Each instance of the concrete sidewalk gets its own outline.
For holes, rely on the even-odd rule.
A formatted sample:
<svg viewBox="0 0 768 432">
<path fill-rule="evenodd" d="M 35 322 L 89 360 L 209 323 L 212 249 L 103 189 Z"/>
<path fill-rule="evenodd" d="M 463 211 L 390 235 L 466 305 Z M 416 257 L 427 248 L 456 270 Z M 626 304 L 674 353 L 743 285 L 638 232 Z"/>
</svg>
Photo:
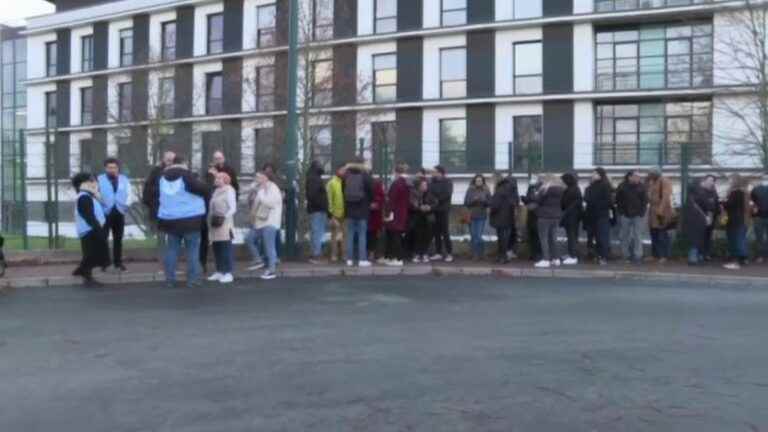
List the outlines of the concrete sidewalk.
<svg viewBox="0 0 768 432">
<path fill-rule="evenodd" d="M 603 267 L 592 264 L 586 264 L 542 270 L 533 268 L 531 262 L 517 261 L 507 265 L 495 265 L 491 263 L 464 261 L 451 263 L 409 264 L 401 268 L 376 265 L 370 268 L 351 268 L 336 264 L 313 265 L 306 263 L 285 263 L 279 267 L 278 273 L 280 278 L 312 277 L 411 276 L 456 276 L 467 275 L 489 277 L 528 277 L 633 280 L 698 283 L 704 285 L 724 284 L 746 286 L 768 286 L 768 265 L 751 265 L 737 272 L 724 270 L 718 262 L 705 266 L 690 267 L 683 262 L 673 262 L 662 265 L 651 264 L 631 265 L 615 263 Z M 68 286 L 81 284 L 80 278 L 72 277 L 73 264 L 49 264 L 45 265 L 16 265 L 9 267 L 4 278 L 0 279 L 0 289 L 49 286 Z M 97 280 L 107 284 L 126 284 L 163 282 L 162 266 L 157 262 L 129 262 L 127 272 L 117 273 L 95 271 Z M 257 280 L 260 272 L 236 271 L 236 278 Z M 245 269 L 248 262 L 239 262 L 236 268 Z M 184 279 L 182 267 L 179 279 Z"/>
</svg>

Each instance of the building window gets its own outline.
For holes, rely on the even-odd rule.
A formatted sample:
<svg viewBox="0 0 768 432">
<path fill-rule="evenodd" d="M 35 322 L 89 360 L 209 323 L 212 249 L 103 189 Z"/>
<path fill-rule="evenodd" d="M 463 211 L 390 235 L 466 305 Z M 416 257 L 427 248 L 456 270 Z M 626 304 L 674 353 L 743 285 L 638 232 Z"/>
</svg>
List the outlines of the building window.
<svg viewBox="0 0 768 432">
<path fill-rule="evenodd" d="M 542 45 L 541 41 L 533 41 L 531 42 L 518 42 L 513 45 L 514 57 L 514 94 L 539 94 L 543 92 L 542 59 Z"/>
<path fill-rule="evenodd" d="M 441 14 L 441 20 L 442 26 L 453 26 L 466 24 L 467 20 L 467 0 L 441 0 L 442 5 Z"/>
<path fill-rule="evenodd" d="M 397 0 L 375 0 L 375 14 L 374 29 L 375 33 L 391 33 L 397 31 Z"/>
<path fill-rule="evenodd" d="M 514 19 L 524 19 L 542 17 L 542 0 L 513 0 L 513 13 Z"/>
<path fill-rule="evenodd" d="M 668 7 L 673 7 L 704 3 L 709 2 L 706 0 L 595 0 L 595 10 L 598 12 L 604 12 L 628 10 L 645 9 Z"/>
<path fill-rule="evenodd" d="M 91 125 L 93 121 L 93 87 L 86 87 L 81 89 L 81 95 L 80 93 L 81 101 L 81 125 Z"/>
<path fill-rule="evenodd" d="M 133 29 L 124 29 L 119 32 L 120 65 L 124 67 L 133 65 Z"/>
<path fill-rule="evenodd" d="M 164 119 L 169 119 L 175 117 L 175 79 L 172 77 L 167 77 L 163 78 L 160 78 L 159 82 L 158 105 L 158 115 Z"/>
<path fill-rule="evenodd" d="M 93 35 L 82 37 L 81 42 L 81 72 L 88 72 L 93 70 L 94 58 L 94 52 Z"/>
<path fill-rule="evenodd" d="M 440 58 L 441 98 L 462 98 L 466 96 L 466 83 L 467 79 L 466 64 L 466 47 L 459 47 L 457 48 L 445 48 L 440 50 Z"/>
<path fill-rule="evenodd" d="M 163 61 L 172 61 L 176 59 L 176 49 L 177 29 L 177 25 L 175 21 L 170 21 L 162 24 L 162 37 L 161 56 Z"/>
<path fill-rule="evenodd" d="M 650 25 L 607 31 L 598 31 L 596 35 L 596 86 L 598 90 L 614 90 L 702 87 L 712 86 L 713 62 L 713 40 L 711 21 L 698 23 Z"/>
<path fill-rule="evenodd" d="M 313 36 L 314 40 L 329 40 L 333 38 L 333 26 L 334 22 L 333 13 L 333 0 L 313 0 Z"/>
<path fill-rule="evenodd" d="M 387 54 L 373 55 L 374 81 L 374 102 L 378 103 L 395 101 L 397 96 L 397 56 L 393 53 Z"/>
<path fill-rule="evenodd" d="M 256 107 L 258 112 L 264 112 L 273 111 L 275 107 L 275 66 L 259 66 L 256 71 Z"/>
<path fill-rule="evenodd" d="M 596 132 L 595 165 L 656 165 L 680 163 L 681 148 L 687 145 L 691 164 L 700 165 L 711 163 L 712 130 L 711 126 L 712 110 L 711 101 L 687 101 L 680 102 L 625 104 L 600 104 L 596 106 Z"/>
<path fill-rule="evenodd" d="M 440 162 L 447 170 L 461 172 L 466 170 L 466 160 L 467 140 L 466 119 L 463 118 L 459 119 L 446 119 L 440 120 Z"/>
<path fill-rule="evenodd" d="M 310 129 L 310 139 L 312 140 L 311 155 L 312 160 L 320 163 L 326 172 L 332 172 L 332 135 L 330 126 L 312 126 Z"/>
<path fill-rule="evenodd" d="M 542 116 L 538 115 L 533 115 L 529 116 L 517 116 L 513 117 L 513 165 L 515 172 L 536 172 L 542 168 L 543 160 Z"/>
<path fill-rule="evenodd" d="M 331 60 L 320 60 L 312 62 L 313 91 L 312 106 L 327 106 L 332 104 L 333 82 L 333 64 Z"/>
<path fill-rule="evenodd" d="M 213 14 L 207 16 L 207 50 L 208 54 L 215 54 L 223 52 L 223 13 Z"/>
<path fill-rule="evenodd" d="M 276 46 L 276 4 L 271 4 L 269 5 L 259 6 L 257 9 L 257 46 L 261 48 Z"/>
<path fill-rule="evenodd" d="M 373 164 L 374 172 L 382 174 L 385 173 L 390 173 L 394 170 L 396 161 L 397 123 L 392 121 L 385 122 L 371 122 L 371 133 L 373 157 Z"/>
<path fill-rule="evenodd" d="M 206 113 L 209 115 L 219 115 L 223 113 L 223 78 L 222 73 L 218 72 L 216 73 L 211 73 L 206 75 Z"/>
<path fill-rule="evenodd" d="M 132 83 L 128 82 L 126 83 L 122 83 L 118 85 L 118 120 L 121 122 L 126 122 L 131 121 L 132 117 Z"/>
<path fill-rule="evenodd" d="M 57 64 L 58 66 L 57 51 L 58 46 L 57 42 L 47 42 L 46 45 L 46 76 L 53 76 L 57 75 Z"/>
<path fill-rule="evenodd" d="M 45 128 L 53 128 L 57 127 L 57 94 L 54 90 L 53 92 L 45 92 L 45 109 L 46 117 Z"/>
</svg>

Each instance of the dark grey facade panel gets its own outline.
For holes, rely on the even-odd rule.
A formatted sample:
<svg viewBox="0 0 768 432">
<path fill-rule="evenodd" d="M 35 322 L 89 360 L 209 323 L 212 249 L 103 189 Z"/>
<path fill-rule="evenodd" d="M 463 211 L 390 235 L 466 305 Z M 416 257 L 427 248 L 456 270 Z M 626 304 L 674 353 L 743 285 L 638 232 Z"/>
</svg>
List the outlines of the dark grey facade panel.
<svg viewBox="0 0 768 432">
<path fill-rule="evenodd" d="M 544 101 L 543 106 L 543 167 L 545 171 L 556 172 L 564 172 L 573 169 L 574 121 L 574 101 Z"/>
<path fill-rule="evenodd" d="M 495 145 L 495 106 L 492 104 L 480 104 L 466 106 L 467 118 L 467 169 L 472 172 L 487 172 L 492 171 L 494 167 Z"/>
<path fill-rule="evenodd" d="M 143 178 L 149 173 L 149 165 L 147 156 L 148 144 L 148 130 L 146 126 L 131 127 L 131 138 L 130 145 L 126 146 L 119 146 L 119 157 L 128 175 L 133 178 Z"/>
<path fill-rule="evenodd" d="M 238 119 L 234 119 L 232 120 L 224 120 L 221 122 L 222 134 L 222 149 L 230 166 L 234 167 L 238 173 L 240 170 L 241 164 L 242 132 L 242 122 Z"/>
<path fill-rule="evenodd" d="M 57 179 L 66 179 L 70 178 L 70 132 L 58 132 L 55 137 L 54 147 L 54 151 L 55 175 Z"/>
<path fill-rule="evenodd" d="M 357 1 L 341 0 L 334 0 L 334 38 L 343 38 L 356 36 L 357 32 L 357 19 L 358 15 L 357 8 Z"/>
<path fill-rule="evenodd" d="M 98 22 L 93 25 L 94 56 L 94 70 L 103 70 L 108 68 L 108 58 L 109 22 Z"/>
<path fill-rule="evenodd" d="M 92 132 L 91 139 L 85 142 L 88 148 L 80 150 L 83 152 L 83 164 L 88 164 L 93 171 L 97 171 L 101 169 L 103 162 L 107 156 L 107 148 L 108 144 L 107 131 L 104 129 L 97 129 Z"/>
<path fill-rule="evenodd" d="M 70 82 L 68 81 L 58 81 L 56 84 L 56 122 L 58 127 L 69 127 L 70 125 Z"/>
<path fill-rule="evenodd" d="M 67 29 L 57 30 L 57 75 L 65 75 L 70 73 L 71 30 Z"/>
<path fill-rule="evenodd" d="M 494 31 L 477 31 L 467 33 L 467 60 L 468 86 L 467 91 L 469 97 L 485 97 L 494 95 L 495 73 L 495 35 Z"/>
<path fill-rule="evenodd" d="M 556 16 L 573 15 L 573 0 L 543 0 L 543 14 L 545 17 Z"/>
<path fill-rule="evenodd" d="M 145 121 L 148 117 L 148 107 L 149 99 L 148 78 L 149 72 L 146 70 L 137 70 L 132 72 L 132 97 L 131 101 L 132 105 L 132 119 L 136 121 Z"/>
<path fill-rule="evenodd" d="M 276 38 L 277 45 L 288 45 L 289 14 L 289 0 L 276 0 L 276 20 L 275 24 L 277 33 Z"/>
<path fill-rule="evenodd" d="M 282 161 L 294 159 L 292 155 L 288 154 L 288 150 L 285 144 L 286 140 L 287 116 L 283 115 L 273 116 L 274 145 L 275 151 L 273 154 L 275 159 L 273 163 L 278 165 L 278 169 L 283 169 L 279 165 L 281 165 Z M 257 169 L 261 169 L 263 167 L 257 167 Z"/>
<path fill-rule="evenodd" d="M 223 44 L 225 52 L 233 52 L 242 50 L 243 32 L 243 24 L 244 0 L 225 0 L 223 16 L 224 22 L 224 39 Z"/>
<path fill-rule="evenodd" d="M 568 93 L 573 91 L 573 26 L 569 24 L 543 26 L 543 39 L 542 43 L 543 59 L 543 87 L 544 93 Z"/>
<path fill-rule="evenodd" d="M 495 0 L 471 0 L 467 2 L 468 11 L 467 9 L 467 15 L 468 22 L 472 24 L 493 22 L 495 18 Z"/>
<path fill-rule="evenodd" d="M 332 137 L 332 166 L 335 167 L 353 160 L 356 154 L 356 112 L 335 112 L 331 114 Z"/>
<path fill-rule="evenodd" d="M 65 11 L 73 9 L 109 3 L 118 1 L 120 0 L 55 0 L 56 11 L 59 12 Z"/>
<path fill-rule="evenodd" d="M 275 109 L 279 110 L 283 110 L 287 109 L 288 76 L 288 56 L 286 52 L 280 52 L 275 55 Z"/>
<path fill-rule="evenodd" d="M 178 59 L 189 58 L 194 55 L 194 51 L 193 47 L 194 43 L 195 21 L 195 10 L 194 6 L 185 6 L 177 8 L 176 29 L 177 27 L 176 56 Z"/>
<path fill-rule="evenodd" d="M 398 31 L 418 30 L 422 28 L 423 24 L 423 0 L 397 0 L 397 8 L 398 12 L 397 21 L 397 27 Z"/>
<path fill-rule="evenodd" d="M 334 64 L 333 69 L 333 101 L 334 105 L 354 105 L 357 101 L 357 86 L 358 82 L 356 70 L 357 68 L 357 46 L 353 44 L 347 44 L 343 45 L 336 45 L 333 49 L 333 60 Z"/>
<path fill-rule="evenodd" d="M 192 115 L 193 97 L 193 88 L 194 84 L 193 79 L 193 65 L 187 64 L 175 66 L 174 84 L 175 86 L 175 96 L 176 100 L 174 109 L 176 117 L 188 117 Z"/>
<path fill-rule="evenodd" d="M 395 152 L 396 163 L 405 162 L 414 170 L 422 166 L 422 134 L 423 112 L 421 108 L 396 109 L 397 133 L 397 142 Z"/>
<path fill-rule="evenodd" d="M 233 58 L 223 60 L 223 108 L 225 114 L 235 114 L 241 112 L 242 104 L 242 94 L 243 90 L 242 77 L 242 68 L 243 62 L 242 58 Z"/>
<path fill-rule="evenodd" d="M 422 99 L 423 56 L 423 38 L 405 38 L 397 40 L 397 100 L 401 102 L 417 101 Z M 437 79 L 437 77 L 431 77 L 430 78 Z"/>
<path fill-rule="evenodd" d="M 107 123 L 108 97 L 108 77 L 103 75 L 93 77 L 92 82 L 93 86 L 93 124 L 103 124 Z"/>
<path fill-rule="evenodd" d="M 149 14 L 140 14 L 133 17 L 133 63 L 136 65 L 140 65 L 147 64 L 149 60 L 149 31 L 150 19 Z"/>
<path fill-rule="evenodd" d="M 181 123 L 174 126 L 174 134 L 173 139 L 168 142 L 166 150 L 173 151 L 184 158 L 188 163 L 192 155 L 192 123 Z"/>
</svg>

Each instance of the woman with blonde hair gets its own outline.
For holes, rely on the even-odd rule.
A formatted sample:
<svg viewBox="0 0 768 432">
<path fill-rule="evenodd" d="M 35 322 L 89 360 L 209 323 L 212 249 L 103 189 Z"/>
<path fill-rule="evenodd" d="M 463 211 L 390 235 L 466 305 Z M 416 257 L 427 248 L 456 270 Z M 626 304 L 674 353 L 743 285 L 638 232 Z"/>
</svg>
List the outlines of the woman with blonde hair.
<svg viewBox="0 0 768 432">
<path fill-rule="evenodd" d="M 217 281 L 224 284 L 233 282 L 233 247 L 232 243 L 234 224 L 234 218 L 237 208 L 236 192 L 232 184 L 232 178 L 226 172 L 220 172 L 215 175 L 214 183 L 215 189 L 210 200 L 208 218 L 209 240 L 212 246 L 215 258 L 216 272 L 207 279 L 211 281 Z"/>
<path fill-rule="evenodd" d="M 729 255 L 729 262 L 723 267 L 730 270 L 737 270 L 747 263 L 747 228 L 750 217 L 750 208 L 748 190 L 749 184 L 748 180 L 738 174 L 734 174 L 731 178 L 729 192 L 726 201 L 723 206 L 727 215 L 726 231 L 728 243 Z"/>
</svg>

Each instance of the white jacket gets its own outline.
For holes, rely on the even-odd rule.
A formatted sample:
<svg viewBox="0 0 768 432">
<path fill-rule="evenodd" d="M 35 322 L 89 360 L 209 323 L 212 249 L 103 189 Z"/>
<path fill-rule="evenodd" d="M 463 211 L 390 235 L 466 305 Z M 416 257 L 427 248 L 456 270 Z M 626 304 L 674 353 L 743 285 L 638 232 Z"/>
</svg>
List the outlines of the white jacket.
<svg viewBox="0 0 768 432">
<path fill-rule="evenodd" d="M 254 228 L 259 229 L 269 226 L 280 229 L 282 220 L 283 200 L 282 193 L 276 184 L 270 181 L 265 188 L 259 189 L 254 200 L 252 210 L 252 219 Z M 265 207 L 270 210 L 267 219 L 260 219 L 255 216 L 259 211 L 258 207 Z"/>
</svg>

